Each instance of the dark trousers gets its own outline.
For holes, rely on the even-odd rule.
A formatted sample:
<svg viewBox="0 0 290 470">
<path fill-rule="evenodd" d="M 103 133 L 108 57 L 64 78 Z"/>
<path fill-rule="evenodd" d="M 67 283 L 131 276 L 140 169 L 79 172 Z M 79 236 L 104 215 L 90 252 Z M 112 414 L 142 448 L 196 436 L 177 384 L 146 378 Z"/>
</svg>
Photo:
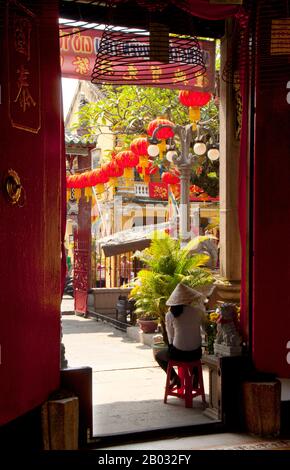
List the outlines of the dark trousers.
<svg viewBox="0 0 290 470">
<path fill-rule="evenodd" d="M 122 284 L 127 284 L 128 282 L 128 278 L 122 277 L 120 277 L 120 286 L 124 285 Z"/>
<path fill-rule="evenodd" d="M 155 358 L 160 367 L 167 373 L 167 369 L 168 363 L 170 359 L 178 361 L 186 362 L 190 362 L 198 360 L 202 357 L 202 351 L 201 347 L 195 350 L 189 351 L 183 351 L 176 348 L 170 344 L 167 350 L 161 350 L 156 353 Z M 198 369 L 194 368 L 192 372 L 194 377 L 194 383 L 196 384 L 198 381 Z M 176 379 L 178 376 L 173 367 L 171 373 L 171 380 Z"/>
</svg>

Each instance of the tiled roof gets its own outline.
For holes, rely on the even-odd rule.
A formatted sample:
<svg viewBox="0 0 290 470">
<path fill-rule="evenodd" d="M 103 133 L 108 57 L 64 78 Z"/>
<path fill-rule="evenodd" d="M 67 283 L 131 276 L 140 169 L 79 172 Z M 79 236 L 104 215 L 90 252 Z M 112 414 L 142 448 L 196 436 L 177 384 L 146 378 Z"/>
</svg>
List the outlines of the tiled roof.
<svg viewBox="0 0 290 470">
<path fill-rule="evenodd" d="M 96 141 L 92 137 L 88 139 L 87 137 L 81 136 L 77 134 L 75 134 L 67 130 L 65 130 L 65 144 L 68 145 L 78 145 L 88 147 L 86 146 L 91 145 L 95 143 Z"/>
</svg>

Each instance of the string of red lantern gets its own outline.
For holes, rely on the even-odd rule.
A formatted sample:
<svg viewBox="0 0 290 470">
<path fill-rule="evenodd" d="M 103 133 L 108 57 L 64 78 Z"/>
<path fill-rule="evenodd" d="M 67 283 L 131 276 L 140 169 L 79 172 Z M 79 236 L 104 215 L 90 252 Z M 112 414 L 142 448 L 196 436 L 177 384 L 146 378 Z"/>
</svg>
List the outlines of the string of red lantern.
<svg viewBox="0 0 290 470">
<path fill-rule="evenodd" d="M 117 153 L 112 151 L 112 160 L 97 169 L 74 175 L 68 175 L 66 179 L 68 189 L 74 188 L 79 189 L 95 186 L 98 193 L 104 192 L 104 184 L 110 182 L 113 186 L 117 186 L 117 178 L 124 175 L 127 185 L 133 178 L 133 169 L 134 167 L 146 183 L 150 181 L 150 176 L 156 173 L 159 169 L 150 160 L 148 154 L 148 148 L 149 144 L 146 137 L 134 138 L 130 145 L 130 150 L 125 150 Z M 185 90 L 179 91 L 179 99 L 182 104 L 189 107 L 191 119 L 197 121 L 200 117 L 200 107 L 206 105 L 209 101 L 211 97 L 211 93 L 201 92 L 196 92 Z M 158 130 L 155 135 L 157 139 L 161 140 L 159 147 L 161 156 L 166 149 L 166 140 L 174 136 L 174 123 L 166 119 L 161 118 L 157 118 L 149 123 L 147 130 L 148 135 L 152 136 L 156 128 L 161 125 L 166 126 Z M 162 182 L 173 185 L 179 184 L 179 173 L 177 169 L 173 169 L 172 173 L 168 172 L 163 173 L 162 178 Z M 193 192 L 200 193 L 204 190 L 195 186 L 196 190 Z"/>
</svg>

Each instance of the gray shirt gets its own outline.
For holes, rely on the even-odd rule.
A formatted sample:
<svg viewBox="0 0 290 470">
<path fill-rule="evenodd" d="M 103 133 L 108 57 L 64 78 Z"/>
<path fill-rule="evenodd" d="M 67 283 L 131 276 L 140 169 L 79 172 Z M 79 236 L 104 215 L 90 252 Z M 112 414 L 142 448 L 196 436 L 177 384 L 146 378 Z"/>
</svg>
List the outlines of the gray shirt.
<svg viewBox="0 0 290 470">
<path fill-rule="evenodd" d="M 165 321 L 169 344 L 173 344 L 177 349 L 184 351 L 190 351 L 200 348 L 202 343 L 201 330 L 204 330 L 206 321 L 205 316 L 205 309 L 199 306 L 195 306 L 185 305 L 182 313 L 179 317 L 175 318 L 169 310 L 165 316 Z"/>
</svg>

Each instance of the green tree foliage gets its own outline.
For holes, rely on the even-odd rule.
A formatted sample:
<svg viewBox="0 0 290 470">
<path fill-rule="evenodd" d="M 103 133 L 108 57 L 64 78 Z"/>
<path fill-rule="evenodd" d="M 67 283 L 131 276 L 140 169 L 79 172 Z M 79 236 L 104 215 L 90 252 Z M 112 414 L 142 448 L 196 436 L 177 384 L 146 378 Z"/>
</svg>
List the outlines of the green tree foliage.
<svg viewBox="0 0 290 470">
<path fill-rule="evenodd" d="M 177 90 L 166 89 L 135 86 L 120 86 L 104 85 L 100 88 L 105 98 L 93 103 L 89 103 L 81 108 L 79 112 L 79 124 L 84 123 L 88 130 L 88 134 L 97 134 L 102 132 L 103 126 L 107 125 L 111 128 L 112 132 L 116 132 L 132 134 L 144 134 L 150 121 L 162 115 L 175 123 L 185 125 L 188 121 L 188 113 L 186 108 L 179 102 Z"/>
<path fill-rule="evenodd" d="M 219 161 L 210 161 L 206 156 L 198 158 L 198 163 L 196 163 L 194 168 L 191 174 L 191 183 L 198 186 L 204 190 L 210 197 L 217 197 L 219 193 Z"/>
<path fill-rule="evenodd" d="M 87 134 L 82 137 L 90 139 L 109 130 L 120 137 L 123 146 L 127 147 L 135 136 L 146 133 L 149 122 L 156 118 L 161 116 L 170 120 L 175 124 L 184 125 L 189 124 L 188 108 L 179 103 L 178 90 L 135 86 L 121 86 L 103 85 L 100 89 L 104 98 L 95 102 L 91 102 L 83 106 L 78 113 L 79 121 L 76 125 L 86 129 Z M 197 157 L 193 169 L 191 183 L 200 186 L 208 194 L 213 197 L 218 196 L 219 166 L 217 162 L 213 163 L 205 156 Z M 217 142 L 219 141 L 218 101 L 215 97 L 205 106 L 201 110 L 201 122 L 206 121 Z M 159 166 L 165 164 L 165 168 L 169 167 L 167 162 L 156 159 L 155 163 Z"/>
</svg>

